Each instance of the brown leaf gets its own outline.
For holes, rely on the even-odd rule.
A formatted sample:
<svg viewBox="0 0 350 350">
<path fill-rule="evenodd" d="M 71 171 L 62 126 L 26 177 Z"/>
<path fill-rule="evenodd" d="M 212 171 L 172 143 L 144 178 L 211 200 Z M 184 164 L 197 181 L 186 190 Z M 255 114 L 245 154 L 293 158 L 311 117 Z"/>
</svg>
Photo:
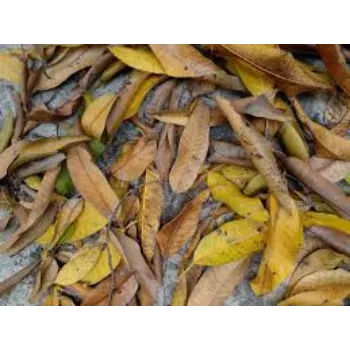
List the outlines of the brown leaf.
<svg viewBox="0 0 350 350">
<path fill-rule="evenodd" d="M 207 154 L 209 146 L 209 110 L 203 103 L 198 103 L 193 112 L 188 123 L 185 128 L 181 136 L 175 162 L 169 174 L 169 180 L 171 187 L 174 192 L 179 193 L 187 191 L 194 183 Z"/>
<path fill-rule="evenodd" d="M 155 89 L 154 93 L 149 103 L 146 108 L 147 113 L 153 113 L 158 112 L 162 110 L 166 102 L 169 98 L 176 85 L 176 80 L 174 79 L 170 79 L 165 82 Z"/>
<path fill-rule="evenodd" d="M 147 292 L 154 301 L 156 300 L 157 296 L 158 287 L 158 283 L 152 271 L 146 262 L 142 255 L 138 244 L 132 239 L 123 234 L 116 234 L 116 235 L 124 252 L 128 262 L 132 270 L 136 272 L 136 278 L 140 284 Z"/>
<path fill-rule="evenodd" d="M 111 174 L 119 180 L 126 181 L 132 181 L 140 177 L 145 171 L 148 166 L 154 159 L 156 151 L 156 141 L 153 139 L 149 139 L 147 135 L 146 135 L 139 139 L 137 143 L 133 146 L 124 154 L 113 163 L 110 169 Z"/>
<path fill-rule="evenodd" d="M 240 146 L 238 146 L 228 142 L 218 141 L 211 141 L 210 146 L 211 146 L 211 150 L 214 154 L 216 153 L 219 155 L 230 158 L 247 159 L 248 156 L 246 151 Z"/>
<path fill-rule="evenodd" d="M 48 90 L 54 88 L 62 83 L 67 79 L 73 74 L 85 68 L 92 66 L 98 58 L 102 55 L 106 48 L 102 45 L 97 45 L 93 46 L 83 46 L 75 48 L 71 48 L 69 52 L 65 55 L 63 59 L 58 62 L 48 66 L 44 72 L 42 72 L 38 80 L 34 91 Z"/>
<path fill-rule="evenodd" d="M 169 125 L 164 125 L 162 130 L 159 135 L 158 145 L 154 161 L 157 168 L 159 172 L 161 181 L 163 182 L 168 181 L 169 173 L 171 167 L 175 158 L 176 154 L 175 133 L 175 129 L 174 125 L 167 124 Z"/>
<path fill-rule="evenodd" d="M 340 189 L 340 188 L 330 182 L 317 173 L 312 170 L 308 163 L 296 158 L 292 157 L 280 157 L 283 163 L 291 173 L 295 176 L 302 182 L 320 195 L 336 210 L 341 212 L 345 217 L 350 218 L 350 199 L 345 196 Z"/>
<path fill-rule="evenodd" d="M 336 183 L 341 180 L 345 178 L 350 172 L 350 161 L 344 161 L 336 160 L 328 166 L 321 170 L 319 172 L 320 175 L 332 183 Z"/>
<path fill-rule="evenodd" d="M 345 92 L 350 96 L 350 73 L 347 67 L 346 61 L 341 49 L 341 46 L 336 44 L 318 44 L 316 46 L 327 69 L 331 75 L 334 79 Z"/>
<path fill-rule="evenodd" d="M 9 278 L 2 282 L 0 282 L 0 295 L 1 295 L 5 292 L 9 291 L 12 288 L 36 268 L 40 262 L 40 259 L 34 261 L 24 268 Z"/>
<path fill-rule="evenodd" d="M 74 184 L 84 199 L 88 201 L 107 218 L 110 218 L 119 202 L 119 199 L 109 184 L 106 178 L 93 161 L 89 152 L 82 146 L 77 146 L 69 150 L 67 157 L 67 166 Z"/>
<path fill-rule="evenodd" d="M 202 192 L 184 207 L 180 213 L 172 220 L 163 226 L 157 235 L 157 238 L 160 249 L 163 256 L 171 256 L 177 253 L 184 245 L 195 233 L 198 225 L 200 212 L 203 204 L 209 197 L 209 191 L 207 190 Z"/>
<path fill-rule="evenodd" d="M 272 152 L 272 148 L 269 142 L 253 127 L 247 125 L 245 121 L 232 107 L 229 101 L 221 97 L 216 97 L 216 101 L 226 116 L 237 135 L 243 147 L 250 157 L 255 167 L 264 178 L 265 181 L 271 192 L 275 194 L 280 202 L 287 210 L 292 211 L 293 204 L 289 195 L 286 183 L 281 174 L 276 162 L 276 160 Z"/>
<path fill-rule="evenodd" d="M 16 142 L 2 152 L 0 154 L 0 179 L 4 178 L 7 174 L 8 169 L 12 163 L 17 157 L 20 153 L 29 143 L 30 142 L 26 140 L 23 140 Z"/>
<path fill-rule="evenodd" d="M 66 157 L 64 153 L 58 153 L 36 161 L 33 161 L 19 168 L 15 175 L 21 178 L 25 178 L 32 175 L 40 173 L 45 172 L 54 168 L 60 164 Z"/>
<path fill-rule="evenodd" d="M 26 222 L 22 225 L 13 234 L 9 240 L 8 240 L 0 246 L 0 251 L 3 252 L 7 250 L 15 244 L 27 230 L 31 228 L 42 216 L 44 214 L 50 203 L 52 198 L 51 197 L 54 191 L 55 182 L 58 175 L 60 171 L 60 166 L 46 172 L 34 201 L 32 210 L 31 211 Z"/>
<path fill-rule="evenodd" d="M 111 306 L 125 306 L 129 304 L 131 300 L 135 295 L 138 289 L 139 285 L 134 275 L 132 275 L 126 281 L 118 290 L 114 292 L 112 298 L 111 302 Z M 102 302 L 97 305 L 104 305 L 106 304 Z"/>
<path fill-rule="evenodd" d="M 234 291 L 238 285 L 242 282 L 250 261 L 249 257 L 241 260 L 229 263 L 221 266 L 209 268 L 207 269 L 199 280 L 189 298 L 188 306 L 221 306 L 225 301 Z"/>
<path fill-rule="evenodd" d="M 307 229 L 307 231 L 311 236 L 321 240 L 326 243 L 334 249 L 340 252 L 350 256 L 350 236 L 344 232 L 334 229 L 322 226 L 312 226 Z"/>
<path fill-rule="evenodd" d="M 40 269 L 37 274 L 34 286 L 31 294 L 29 298 L 30 302 L 33 303 L 41 298 L 48 288 L 52 285 L 55 280 L 58 273 L 59 269 L 57 262 L 53 257 L 47 257 L 42 263 Z"/>
<path fill-rule="evenodd" d="M 150 46 L 157 59 L 158 59 L 166 74 L 175 77 L 198 78 L 229 89 L 243 91 L 244 89 L 237 77 L 228 74 L 204 56 L 192 46 L 183 44 L 179 45 L 168 44 L 166 45 L 152 44 Z"/>
</svg>

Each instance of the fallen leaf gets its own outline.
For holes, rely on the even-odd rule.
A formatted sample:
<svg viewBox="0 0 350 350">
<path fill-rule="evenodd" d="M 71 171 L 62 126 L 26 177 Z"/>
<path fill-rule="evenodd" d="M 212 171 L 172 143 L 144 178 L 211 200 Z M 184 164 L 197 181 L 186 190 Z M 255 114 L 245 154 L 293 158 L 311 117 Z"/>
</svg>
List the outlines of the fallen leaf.
<svg viewBox="0 0 350 350">
<path fill-rule="evenodd" d="M 103 215 L 107 218 L 109 218 L 113 215 L 114 211 L 120 201 L 117 196 L 102 173 L 92 160 L 92 158 L 88 151 L 82 146 L 76 146 L 70 149 L 67 156 L 67 166 L 74 184 L 85 200 L 89 202 Z"/>
<path fill-rule="evenodd" d="M 101 254 L 103 246 L 100 244 L 96 245 L 85 245 L 76 252 L 68 263 L 61 268 L 54 283 L 63 286 L 70 285 L 79 281 L 83 279 L 93 269 L 97 262 Z"/>
<path fill-rule="evenodd" d="M 309 150 L 306 141 L 298 130 L 293 123 L 289 122 L 284 122 L 280 130 L 281 139 L 286 150 L 289 155 L 303 160 L 308 160 L 309 156 Z"/>
<path fill-rule="evenodd" d="M 0 79 L 2 79 L 17 85 L 21 88 L 25 87 L 24 86 L 24 71 L 25 67 L 23 62 L 17 57 L 11 54 L 2 52 L 0 55 Z"/>
<path fill-rule="evenodd" d="M 248 156 L 244 149 L 240 146 L 235 145 L 227 142 L 211 140 L 210 146 L 213 153 L 217 153 L 223 156 L 228 157 L 243 159 L 247 159 Z"/>
<path fill-rule="evenodd" d="M 8 291 L 12 288 L 19 282 L 28 275 L 39 265 L 40 261 L 41 260 L 35 260 L 27 266 L 19 271 L 9 278 L 1 282 L 0 283 L 0 295 Z"/>
<path fill-rule="evenodd" d="M 139 285 L 139 284 L 136 279 L 135 276 L 131 275 L 120 288 L 113 293 L 111 302 L 111 306 L 125 306 L 129 304 L 131 300 L 135 295 L 138 289 Z M 104 300 L 97 305 L 106 305 L 106 300 Z"/>
<path fill-rule="evenodd" d="M 47 138 L 29 142 L 23 146 L 20 152 L 18 157 L 11 166 L 9 170 L 13 171 L 22 165 L 31 161 L 42 158 L 52 155 L 59 151 L 64 150 L 69 147 L 73 146 L 81 142 L 89 140 L 88 136 L 67 136 L 65 137 L 51 138 Z"/>
<path fill-rule="evenodd" d="M 178 215 L 172 220 L 164 225 L 158 233 L 157 235 L 157 239 L 161 252 L 163 256 L 171 256 L 177 253 L 191 237 L 195 234 L 199 221 L 199 217 L 203 204 L 208 198 L 209 194 L 209 190 L 204 190 L 191 201 L 187 203 Z"/>
<path fill-rule="evenodd" d="M 102 55 L 105 50 L 105 47 L 101 45 L 97 45 L 93 46 L 84 46 L 73 48 L 65 55 L 63 59 L 56 63 L 48 66 L 45 70 L 45 72 L 42 72 L 35 87 L 34 91 L 48 90 L 56 87 L 62 83 L 67 79 L 73 74 L 85 68 L 92 66 L 96 60 Z"/>
<path fill-rule="evenodd" d="M 350 255 L 350 236 L 347 234 L 339 230 L 329 228 L 322 226 L 310 226 L 307 231 L 311 236 L 321 240 L 326 243 L 331 247 L 340 252 L 347 255 Z"/>
<path fill-rule="evenodd" d="M 211 267 L 206 270 L 199 280 L 194 289 L 189 297 L 188 306 L 219 306 L 223 305 L 227 298 L 233 293 L 236 288 L 243 280 L 249 264 L 249 259 L 248 258 L 229 263 L 225 265 L 215 267 Z"/>
<path fill-rule="evenodd" d="M 237 186 L 223 175 L 217 172 L 213 171 L 209 171 L 207 177 L 207 183 L 210 190 L 211 194 L 216 201 L 224 202 L 228 207 L 232 210 L 241 216 L 254 220 L 258 221 L 263 222 L 268 220 L 268 213 L 265 209 L 260 199 L 247 197 L 241 193 Z"/>
<path fill-rule="evenodd" d="M 154 301 L 156 300 L 159 285 L 152 271 L 148 265 L 143 257 L 139 247 L 137 243 L 132 239 L 123 234 L 117 234 L 117 238 L 124 252 L 128 262 L 132 270 L 136 272 L 136 278 L 140 284 L 147 292 Z"/>
<path fill-rule="evenodd" d="M 260 174 L 258 174 L 251 179 L 246 186 L 243 191 L 243 194 L 247 196 L 253 196 L 259 192 L 266 189 L 267 188 L 266 183 L 262 175 Z"/>
<path fill-rule="evenodd" d="M 123 70 L 126 66 L 123 62 L 119 61 L 115 61 L 109 65 L 101 75 L 99 79 L 102 83 L 107 82 L 113 78 L 116 74 Z"/>
<path fill-rule="evenodd" d="M 350 262 L 349 258 L 344 255 L 335 252 L 329 249 L 319 249 L 306 257 L 297 267 L 294 272 L 288 285 L 288 295 L 293 295 L 293 287 L 303 278 L 318 271 L 327 270 L 332 270 L 338 267 L 342 264 Z"/>
<path fill-rule="evenodd" d="M 169 174 L 169 180 L 172 190 L 177 193 L 185 192 L 192 186 L 199 172 L 200 168 L 204 161 L 208 151 L 209 145 L 209 110 L 204 104 L 198 103 L 193 112 L 188 123 L 185 128 L 181 136 L 175 162 Z"/>
<path fill-rule="evenodd" d="M 341 49 L 341 45 L 331 44 L 317 44 L 316 47 L 321 56 L 322 60 L 333 79 L 337 82 L 344 92 L 350 95 L 350 73 L 347 67 L 346 61 Z"/>
<path fill-rule="evenodd" d="M 115 94 L 108 93 L 103 95 L 96 99 L 88 105 L 82 117 L 81 121 L 81 125 L 84 131 L 87 135 L 95 138 L 100 139 L 102 135 L 105 128 L 106 122 L 109 114 L 117 98 Z"/>
<path fill-rule="evenodd" d="M 42 263 L 40 269 L 37 274 L 33 289 L 29 299 L 31 303 L 33 303 L 40 299 L 43 295 L 53 283 L 57 276 L 59 269 L 57 262 L 53 257 L 47 257 Z"/>
<path fill-rule="evenodd" d="M 151 44 L 150 46 L 156 58 L 157 58 L 167 75 L 180 78 L 198 78 L 232 90 L 244 90 L 238 78 L 228 74 L 204 56 L 191 45 L 168 45 Z"/>
<path fill-rule="evenodd" d="M 160 219 L 163 206 L 164 196 L 162 187 L 159 181 L 159 175 L 154 169 L 148 168 L 146 171 L 144 183 L 141 194 L 141 206 L 138 218 L 138 223 L 139 233 L 141 238 L 142 248 L 147 260 L 150 262 L 153 258 L 156 244 L 156 237 L 160 224 Z"/>
<path fill-rule="evenodd" d="M 341 180 L 345 178 L 350 172 L 350 162 L 337 160 L 333 162 L 328 166 L 319 171 L 319 174 L 326 179 L 332 183 L 336 183 Z"/>
<path fill-rule="evenodd" d="M 59 305 L 62 306 L 76 306 L 73 301 L 69 297 L 62 295 L 59 298 Z"/>
<path fill-rule="evenodd" d="M 274 45 L 246 45 L 227 44 L 222 45 L 227 51 L 255 68 L 271 77 L 280 88 L 286 91 L 287 94 L 294 95 L 305 91 L 318 90 L 333 90 L 334 88 L 331 84 L 328 79 L 323 76 L 312 71 L 312 67 L 306 65 L 296 60 L 291 54 L 284 51 Z"/>
<path fill-rule="evenodd" d="M 0 132 L 0 154 L 8 145 L 8 144 L 11 139 L 13 133 L 14 125 L 14 120 L 12 114 L 13 113 L 7 112 L 4 116 L 3 120 L 2 121 Z"/>
<path fill-rule="evenodd" d="M 238 219 L 240 220 L 231 221 L 224 224 L 214 231 L 205 236 L 200 242 L 194 254 L 193 260 L 193 264 L 210 266 L 223 265 L 246 257 L 255 252 L 264 248 L 266 237 L 266 228 L 263 224 L 247 219 Z"/>
<path fill-rule="evenodd" d="M 129 182 L 134 180 L 140 177 L 144 173 L 146 169 L 149 165 L 154 159 L 156 151 L 156 141 L 153 139 L 149 139 L 147 135 L 146 135 L 139 139 L 137 143 L 133 146 L 113 163 L 110 169 L 111 174 L 119 180 Z"/>
<path fill-rule="evenodd" d="M 107 247 L 103 249 L 96 263 L 92 269 L 80 280 L 91 285 L 93 285 L 97 283 L 103 279 L 111 274 L 119 263 L 121 259 L 121 257 L 117 250 L 113 244 L 109 242 Z M 112 267 L 112 272 L 111 270 Z"/>
<path fill-rule="evenodd" d="M 173 295 L 173 297 L 171 306 L 185 306 L 187 301 L 187 284 L 186 277 L 184 274 L 180 274 Z"/>
<path fill-rule="evenodd" d="M 292 273 L 297 262 L 298 255 L 303 243 L 303 233 L 298 212 L 295 203 L 292 211 L 288 211 L 284 207 L 279 205 L 277 199 L 274 195 L 270 195 L 269 200 L 270 221 L 267 235 L 266 246 L 262 261 L 259 268 L 258 274 L 250 284 L 256 295 L 266 294 L 274 290 Z"/>
<path fill-rule="evenodd" d="M 280 172 L 277 165 L 276 160 L 272 152 L 272 148 L 269 142 L 256 130 L 251 126 L 247 126 L 244 120 L 232 107 L 229 101 L 217 96 L 216 100 L 219 106 L 228 119 L 232 127 L 236 133 L 243 147 L 249 155 L 255 167 L 263 177 L 270 191 L 276 195 L 279 201 L 287 210 L 292 211 L 293 207 L 293 202 L 289 195 L 287 185 Z"/>
<path fill-rule="evenodd" d="M 219 169 L 219 172 L 232 182 L 241 190 L 246 186 L 251 179 L 257 175 L 257 171 L 251 169 L 238 166 L 234 165 L 227 165 L 229 166 L 224 166 Z"/>
</svg>

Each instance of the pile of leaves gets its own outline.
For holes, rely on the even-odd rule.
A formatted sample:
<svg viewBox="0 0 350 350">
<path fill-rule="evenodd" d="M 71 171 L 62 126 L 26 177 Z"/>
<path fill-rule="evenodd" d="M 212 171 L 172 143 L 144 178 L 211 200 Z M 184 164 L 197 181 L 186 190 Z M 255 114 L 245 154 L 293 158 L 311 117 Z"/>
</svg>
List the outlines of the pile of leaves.
<svg viewBox="0 0 350 350">
<path fill-rule="evenodd" d="M 347 138 L 350 120 L 350 73 L 345 62 L 350 56 L 346 48 L 338 45 L 229 45 L 34 45 L 0 51 L 0 78 L 15 108 L 2 108 L 0 118 L 0 230 L 4 232 L 0 252 L 15 256 L 32 243 L 40 245 L 40 256 L 28 266 L 0 284 L 0 294 L 7 292 L 28 274 L 35 273 L 35 282 L 29 302 L 47 305 L 156 305 L 163 287 L 165 267 L 168 261 L 177 256 L 177 280 L 171 295 L 170 305 L 223 305 L 246 277 L 252 258 L 260 254 L 261 260 L 256 276 L 248 281 L 256 296 L 271 294 L 281 285 L 286 287 L 279 305 L 343 305 L 350 295 L 350 200 L 347 196 L 350 167 L 350 142 Z M 329 97 L 324 124 L 314 120 L 306 113 L 300 100 L 301 96 L 314 96 L 320 92 Z M 52 124 L 61 130 L 61 135 L 34 137 L 35 131 Z M 69 87 L 63 102 L 55 105 L 39 96 L 55 97 L 63 86 Z"/>
</svg>

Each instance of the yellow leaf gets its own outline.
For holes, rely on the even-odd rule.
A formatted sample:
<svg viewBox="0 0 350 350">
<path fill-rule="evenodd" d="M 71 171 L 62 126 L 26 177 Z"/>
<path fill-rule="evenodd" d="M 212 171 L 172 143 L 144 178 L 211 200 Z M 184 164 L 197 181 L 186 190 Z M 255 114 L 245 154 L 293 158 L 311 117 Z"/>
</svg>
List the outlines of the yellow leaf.
<svg viewBox="0 0 350 350">
<path fill-rule="evenodd" d="M 157 84 L 163 80 L 164 80 L 164 76 L 159 76 L 154 75 L 147 77 L 146 81 L 143 81 L 138 90 L 134 96 L 131 103 L 128 107 L 123 117 L 125 119 L 127 119 L 137 115 L 138 111 L 147 95 Z"/>
<path fill-rule="evenodd" d="M 229 166 L 224 166 L 220 168 L 219 172 L 232 182 L 241 190 L 245 187 L 252 178 L 258 174 L 257 171 L 250 169 L 234 165 L 227 165 Z"/>
<path fill-rule="evenodd" d="M 28 187 L 29 187 L 34 190 L 39 190 L 42 180 L 42 178 L 40 176 L 36 175 L 32 175 L 28 177 L 24 179 L 24 181 Z"/>
<path fill-rule="evenodd" d="M 7 113 L 6 113 L 3 119 L 0 131 L 0 153 L 6 148 L 11 138 L 13 132 L 14 124 L 14 120 L 11 113 L 9 112 Z"/>
<path fill-rule="evenodd" d="M 95 284 L 97 283 L 106 277 L 111 274 L 111 269 L 109 261 L 109 256 L 108 249 L 110 252 L 112 269 L 114 270 L 121 260 L 121 256 L 116 248 L 113 243 L 108 243 L 108 248 L 107 247 L 103 250 L 98 259 L 95 265 L 89 272 L 86 276 L 81 279 L 84 282 L 91 284 Z"/>
<path fill-rule="evenodd" d="M 37 239 L 36 240 L 35 242 L 38 244 L 42 245 L 46 245 L 50 244 L 53 240 L 54 239 L 56 223 L 49 226 L 49 227 L 44 234 Z"/>
<path fill-rule="evenodd" d="M 59 272 L 55 281 L 56 284 L 65 286 L 70 285 L 77 282 L 81 280 L 93 269 L 101 254 L 102 246 L 102 244 L 93 246 L 89 245 L 85 245 L 76 252 L 70 260 Z"/>
<path fill-rule="evenodd" d="M 25 163 L 29 162 L 33 160 L 46 157 L 51 155 L 55 153 L 60 150 L 66 149 L 68 147 L 76 144 L 90 139 L 86 136 L 66 136 L 68 137 L 46 138 L 31 142 L 24 146 L 19 155 L 13 164 L 11 165 L 10 170 L 12 171 Z"/>
<path fill-rule="evenodd" d="M 199 265 L 203 265 L 212 266 L 221 265 L 244 258 L 252 253 L 264 248 L 266 236 L 265 227 L 262 223 L 247 219 L 241 219 L 225 223 L 216 230 L 210 233 L 201 240 L 194 254 L 193 263 Z"/>
<path fill-rule="evenodd" d="M 20 86 L 23 87 L 24 83 L 24 63 L 20 59 L 13 55 L 6 53 L 0 53 L 0 78 Z"/>
<path fill-rule="evenodd" d="M 133 47 L 119 46 L 115 46 L 109 47 L 109 50 L 121 61 L 125 64 L 131 67 L 139 70 L 157 74 L 164 74 L 164 70 L 160 63 L 151 50 L 146 46 L 141 46 Z"/>
<path fill-rule="evenodd" d="M 103 228 L 108 224 L 108 220 L 102 215 L 87 201 L 85 201 L 83 210 L 75 222 L 75 226 L 73 231 L 71 235 L 65 236 L 60 243 L 73 243 L 80 240 L 84 239 L 97 232 Z"/>
<path fill-rule="evenodd" d="M 271 292 L 277 287 L 291 274 L 294 269 L 300 249 L 303 243 L 303 233 L 297 209 L 294 202 L 294 208 L 291 212 L 287 211 L 284 207 L 279 205 L 277 199 L 274 195 L 270 195 L 269 200 L 270 217 L 269 228 L 267 235 L 266 247 L 264 253 L 257 277 L 250 283 L 256 295 L 265 294 Z"/>
<path fill-rule="evenodd" d="M 266 183 L 262 175 L 260 174 L 258 174 L 252 178 L 248 183 L 246 187 L 244 188 L 243 193 L 247 196 L 252 196 L 266 188 Z"/>
<path fill-rule="evenodd" d="M 81 120 L 81 125 L 85 133 L 90 136 L 95 138 L 100 139 L 103 133 L 106 124 L 107 118 L 117 98 L 116 94 L 107 93 L 94 100 L 89 104 L 84 113 Z"/>
<path fill-rule="evenodd" d="M 224 176 L 214 171 L 209 171 L 207 177 L 207 183 L 212 195 L 215 200 L 222 202 L 230 208 L 241 216 L 252 219 L 258 221 L 263 222 L 268 220 L 268 212 L 264 208 L 262 203 L 260 199 L 247 197 L 242 194 L 234 183 L 229 180 Z"/>
<path fill-rule="evenodd" d="M 187 285 L 186 276 L 185 274 L 181 274 L 176 285 L 173 296 L 172 305 L 173 306 L 184 306 L 186 305 L 187 297 Z"/>
<path fill-rule="evenodd" d="M 332 214 L 320 213 L 310 211 L 302 214 L 302 222 L 304 227 L 317 226 L 323 226 L 338 230 L 350 235 L 350 221 L 342 218 L 336 215 Z"/>
</svg>

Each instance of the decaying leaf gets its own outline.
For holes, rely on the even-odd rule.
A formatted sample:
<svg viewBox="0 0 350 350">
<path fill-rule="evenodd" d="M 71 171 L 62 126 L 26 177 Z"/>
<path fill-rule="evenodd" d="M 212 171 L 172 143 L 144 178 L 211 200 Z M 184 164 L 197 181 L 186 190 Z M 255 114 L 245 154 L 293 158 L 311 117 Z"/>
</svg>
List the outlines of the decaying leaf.
<svg viewBox="0 0 350 350">
<path fill-rule="evenodd" d="M 248 182 L 257 175 L 256 171 L 251 169 L 233 165 L 227 165 L 229 166 L 224 166 L 219 169 L 219 172 L 236 185 L 239 189 L 240 190 L 244 189 Z"/>
<path fill-rule="evenodd" d="M 110 218 L 119 202 L 118 198 L 106 179 L 103 174 L 94 163 L 90 154 L 83 146 L 77 146 L 69 150 L 67 157 L 67 164 L 69 172 L 75 185 L 86 201 L 88 201 L 107 218 Z"/>
<path fill-rule="evenodd" d="M 189 297 L 188 306 L 221 306 L 229 296 L 233 293 L 236 288 L 243 280 L 244 276 L 249 264 L 249 259 L 247 258 L 241 260 L 232 262 L 225 265 L 210 268 L 204 272 L 194 289 Z"/>
<path fill-rule="evenodd" d="M 160 219 L 163 206 L 164 196 L 162 187 L 159 181 L 159 176 L 154 169 L 149 168 L 146 171 L 144 184 L 141 195 L 141 206 L 138 219 L 139 233 L 141 238 L 142 248 L 145 255 L 148 261 L 151 261 L 154 255 L 156 243 L 156 237 L 160 224 Z"/>
<path fill-rule="evenodd" d="M 192 186 L 199 172 L 201 166 L 205 159 L 209 146 L 209 110 L 204 104 L 199 103 L 195 108 L 181 136 L 175 162 L 169 174 L 169 180 L 172 190 L 177 193 L 185 192 Z"/>
<path fill-rule="evenodd" d="M 194 264 L 211 266 L 222 265 L 239 260 L 248 256 L 252 253 L 261 250 L 265 246 L 266 234 L 264 225 L 262 223 L 253 221 L 248 219 L 240 219 L 235 221 L 227 222 L 214 231 L 205 236 L 200 242 L 194 254 L 193 262 Z"/>
<path fill-rule="evenodd" d="M 157 238 L 160 249 L 163 256 L 170 256 L 176 254 L 195 233 L 198 225 L 200 212 L 202 208 L 203 203 L 208 199 L 209 191 L 203 191 L 183 208 L 181 212 L 172 220 L 163 226 L 157 235 Z"/>
<path fill-rule="evenodd" d="M 149 165 L 154 159 L 156 151 L 156 141 L 153 139 L 149 139 L 148 136 L 144 136 L 138 140 L 139 141 L 120 157 L 117 159 L 115 163 L 111 165 L 110 171 L 118 180 L 125 181 L 132 181 L 140 177 L 144 173 L 146 169 Z"/>
<path fill-rule="evenodd" d="M 17 85 L 22 88 L 24 85 L 24 71 L 25 67 L 23 62 L 16 56 L 11 54 L 2 52 L 0 55 L 0 78 Z"/>
</svg>

